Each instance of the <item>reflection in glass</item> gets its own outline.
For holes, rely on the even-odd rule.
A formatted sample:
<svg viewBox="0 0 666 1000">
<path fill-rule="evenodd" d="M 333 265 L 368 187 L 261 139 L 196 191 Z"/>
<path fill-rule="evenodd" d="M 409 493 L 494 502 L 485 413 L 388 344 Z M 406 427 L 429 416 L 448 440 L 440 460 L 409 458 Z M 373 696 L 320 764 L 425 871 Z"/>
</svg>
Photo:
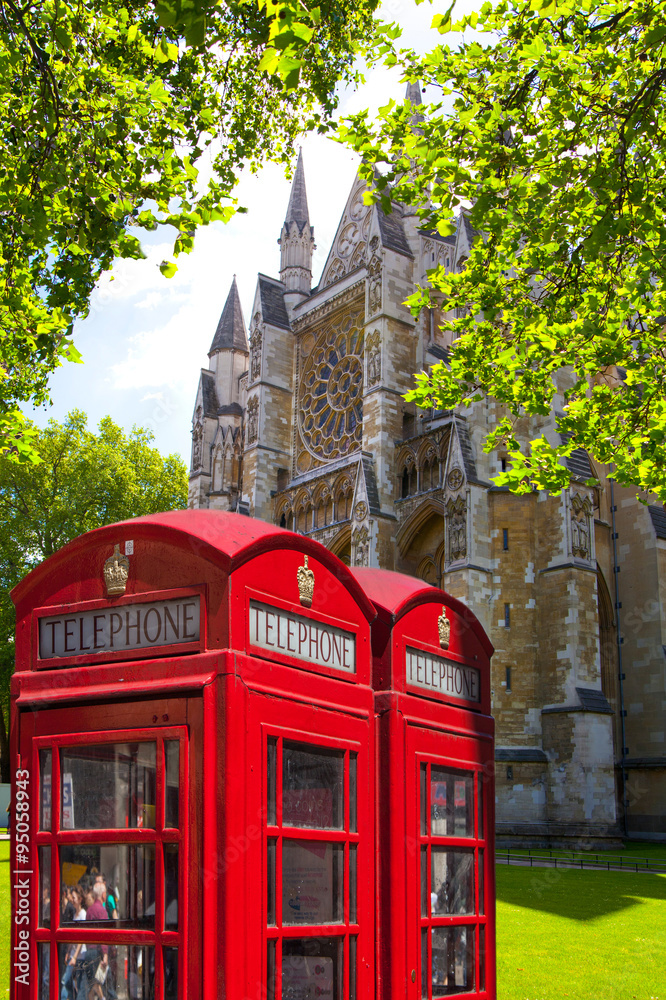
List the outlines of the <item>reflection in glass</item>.
<svg viewBox="0 0 666 1000">
<path fill-rule="evenodd" d="M 163 949 L 164 963 L 164 1000 L 177 1000 L 178 996 L 178 948 L 167 947 Z"/>
<path fill-rule="evenodd" d="M 485 947 L 485 926 L 479 926 L 479 990 L 483 992 L 486 988 L 485 979 L 486 960 Z"/>
<path fill-rule="evenodd" d="M 429 928 L 423 928 L 421 932 L 421 989 L 422 999 L 427 1000 L 429 995 L 428 988 L 429 971 L 428 952 L 428 940 Z"/>
<path fill-rule="evenodd" d="M 52 755 L 50 750 L 41 750 L 39 753 L 40 771 L 40 830 L 51 830 L 52 818 Z"/>
<path fill-rule="evenodd" d="M 427 822 L 427 764 L 421 764 L 420 769 L 420 800 L 421 808 L 420 812 L 421 824 L 421 835 L 425 837 L 428 833 Z"/>
<path fill-rule="evenodd" d="M 276 765 L 277 749 L 275 740 L 269 740 L 267 744 L 267 823 L 270 825 L 276 825 Z"/>
<path fill-rule="evenodd" d="M 50 943 L 40 943 L 38 946 L 38 975 L 39 979 L 38 990 L 38 1000 L 49 1000 L 50 962 Z"/>
<path fill-rule="evenodd" d="M 431 767 L 431 832 L 433 836 L 474 837 L 474 788 L 472 772 L 448 770 Z"/>
<path fill-rule="evenodd" d="M 484 854 L 483 850 L 479 850 L 478 855 L 478 867 L 479 899 L 479 915 L 485 915 L 484 900 Z"/>
<path fill-rule="evenodd" d="M 164 921 L 166 930 L 178 930 L 178 845 L 164 845 L 164 902 L 165 908 Z"/>
<path fill-rule="evenodd" d="M 305 924 L 325 924 L 343 921 L 343 877 L 344 845 L 313 841 L 284 840 L 282 852 L 282 920 L 284 925 Z"/>
<path fill-rule="evenodd" d="M 154 847 L 146 845 L 92 844 L 62 845 L 59 850 L 61 886 L 72 887 L 79 885 L 85 894 L 91 891 L 97 876 L 104 875 L 107 894 L 106 906 L 110 919 L 116 911 L 115 927 L 154 927 L 155 917 L 155 860 Z M 73 920 L 73 913 L 65 913 L 62 919 L 63 925 L 67 914 Z M 84 897 L 83 908 L 87 909 L 87 903 Z"/>
<path fill-rule="evenodd" d="M 421 915 L 425 917 L 429 916 L 430 911 L 428 903 L 427 867 L 427 849 L 425 846 L 421 848 Z"/>
<path fill-rule="evenodd" d="M 433 915 L 470 914 L 475 913 L 474 878 L 474 854 L 472 850 L 439 848 L 433 847 L 431 853 L 431 891 Z"/>
<path fill-rule="evenodd" d="M 267 924 L 270 926 L 275 925 L 276 920 L 275 911 L 275 880 L 276 876 L 275 867 L 276 845 L 275 840 L 270 839 L 267 844 Z"/>
<path fill-rule="evenodd" d="M 479 771 L 478 776 L 478 833 L 477 835 L 478 839 L 483 839 L 484 835 L 483 828 L 483 773 Z"/>
<path fill-rule="evenodd" d="M 357 923 L 357 849 L 356 845 L 349 845 L 349 923 Z"/>
<path fill-rule="evenodd" d="M 465 926 L 461 927 L 450 926 L 432 928 L 432 998 L 474 991 L 474 928 Z"/>
<path fill-rule="evenodd" d="M 72 975 L 65 988 L 75 1000 L 100 997 L 109 998 L 115 996 L 120 1000 L 151 1000 L 155 995 L 155 957 L 153 947 L 114 945 L 107 942 L 89 947 L 84 955 L 78 959 Z M 96 981 L 95 974 L 103 955 L 108 959 L 108 971 L 102 989 L 96 993 L 90 989 Z M 60 958 L 59 979 L 61 984 L 67 968 L 65 957 L 71 950 L 67 944 Z M 175 949 L 165 949 L 165 973 L 168 952 L 177 953 Z M 168 1000 L 175 999 L 177 993 L 165 994 Z M 177 956 L 175 972 L 177 977 Z"/>
<path fill-rule="evenodd" d="M 154 743 L 129 743 L 74 747 L 61 750 L 61 829 L 155 828 L 155 786 L 156 748 Z"/>
<path fill-rule="evenodd" d="M 324 829 L 342 829 L 343 817 L 343 774 L 344 752 L 328 751 L 321 748 L 306 747 L 302 744 L 291 744 L 285 741 L 283 745 L 283 825 Z"/>
<path fill-rule="evenodd" d="M 354 753 L 350 753 L 349 768 L 349 828 L 351 832 L 357 832 L 357 755 Z"/>
<path fill-rule="evenodd" d="M 356 959 L 357 951 L 357 937 L 353 935 L 349 937 L 349 1000 L 356 1000 L 357 994 L 357 963 Z"/>
<path fill-rule="evenodd" d="M 266 1000 L 275 1000 L 275 964 L 276 944 L 275 940 L 268 940 L 267 945 L 267 981 Z"/>
<path fill-rule="evenodd" d="M 165 760 L 165 828 L 178 828 L 179 822 L 179 740 L 168 740 L 164 742 Z"/>
<path fill-rule="evenodd" d="M 312 938 L 284 939 L 282 946 L 282 1000 L 303 1000 L 310 997 L 324 997 L 331 1000 L 342 1000 L 342 938 Z"/>
<path fill-rule="evenodd" d="M 46 927 L 50 927 L 51 923 L 51 847 L 39 847 L 39 881 L 40 887 L 39 910 L 39 926 Z"/>
</svg>

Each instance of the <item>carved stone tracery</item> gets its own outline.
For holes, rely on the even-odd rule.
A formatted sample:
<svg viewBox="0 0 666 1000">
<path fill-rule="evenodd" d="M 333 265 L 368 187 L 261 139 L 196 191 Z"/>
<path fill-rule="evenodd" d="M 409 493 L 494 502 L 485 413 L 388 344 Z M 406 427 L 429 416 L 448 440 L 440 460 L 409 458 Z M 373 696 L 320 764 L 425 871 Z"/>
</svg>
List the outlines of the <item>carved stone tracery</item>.
<svg viewBox="0 0 666 1000">
<path fill-rule="evenodd" d="M 367 382 L 368 386 L 375 386 L 381 379 L 381 358 L 380 335 L 378 330 L 374 330 L 368 337 L 366 343 L 367 371 Z"/>
<path fill-rule="evenodd" d="M 447 558 L 450 563 L 467 557 L 467 506 L 465 497 L 461 495 L 455 499 L 451 498 L 446 505 L 447 543 Z"/>
<path fill-rule="evenodd" d="M 362 430 L 363 353 L 363 332 L 358 314 L 347 312 L 336 320 L 326 324 L 303 358 L 299 404 L 298 421 L 301 440 L 309 454 L 322 461 L 331 461 L 360 448 Z M 305 340 L 301 352 L 305 355 Z"/>
<path fill-rule="evenodd" d="M 260 378 L 261 370 L 262 332 L 260 326 L 255 326 L 251 334 L 250 341 L 251 354 L 250 369 L 250 380 L 253 382 Z"/>
<path fill-rule="evenodd" d="M 576 494 L 571 498 L 571 526 L 572 552 L 575 557 L 591 560 L 591 524 L 592 504 L 589 497 Z"/>
<path fill-rule="evenodd" d="M 259 402 L 257 397 L 253 396 L 248 402 L 247 410 L 248 422 L 248 429 L 247 434 L 248 444 L 256 442 L 258 435 L 258 414 Z"/>
</svg>

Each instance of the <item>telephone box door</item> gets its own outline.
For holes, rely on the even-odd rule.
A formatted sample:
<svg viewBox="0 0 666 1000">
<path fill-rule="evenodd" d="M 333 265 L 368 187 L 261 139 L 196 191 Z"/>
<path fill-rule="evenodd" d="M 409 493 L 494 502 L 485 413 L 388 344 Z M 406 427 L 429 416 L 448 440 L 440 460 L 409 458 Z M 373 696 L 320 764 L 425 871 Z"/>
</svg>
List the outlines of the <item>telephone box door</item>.
<svg viewBox="0 0 666 1000">
<path fill-rule="evenodd" d="M 418 848 L 407 856 L 413 870 L 407 873 L 408 901 L 408 967 L 416 971 L 417 996 L 424 1000 L 453 995 L 481 997 L 494 995 L 494 909 L 487 902 L 494 899 L 494 878 L 491 843 L 493 823 L 492 778 L 492 743 L 411 726 L 407 738 L 407 807 L 408 837 Z"/>
<path fill-rule="evenodd" d="M 201 995 L 201 960 L 197 922 L 197 877 L 201 818 L 194 790 L 201 756 L 196 734 L 201 732 L 201 712 L 198 700 L 172 699 L 146 704 L 86 706 L 20 713 L 18 798 L 23 789 L 30 808 L 22 814 L 16 829 L 16 862 L 26 867 L 27 930 L 32 928 L 27 977 L 13 976 L 17 998 L 47 1000 L 94 995 L 95 981 L 103 985 L 103 996 L 171 1000 Z M 21 916 L 21 891 L 15 889 L 17 913 Z M 95 889 L 96 882 L 105 886 L 103 894 Z"/>
</svg>

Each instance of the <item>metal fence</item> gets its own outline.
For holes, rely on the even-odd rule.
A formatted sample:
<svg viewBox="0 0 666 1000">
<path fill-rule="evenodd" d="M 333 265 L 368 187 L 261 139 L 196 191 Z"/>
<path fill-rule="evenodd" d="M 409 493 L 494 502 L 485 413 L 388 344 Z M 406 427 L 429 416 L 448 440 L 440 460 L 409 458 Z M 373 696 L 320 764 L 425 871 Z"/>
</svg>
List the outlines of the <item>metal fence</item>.
<svg viewBox="0 0 666 1000">
<path fill-rule="evenodd" d="M 515 849 L 496 850 L 496 863 L 530 867 L 541 867 L 595 869 L 611 871 L 620 871 L 666 873 L 666 859 L 653 859 L 612 855 L 603 853 L 543 850 Z"/>
</svg>

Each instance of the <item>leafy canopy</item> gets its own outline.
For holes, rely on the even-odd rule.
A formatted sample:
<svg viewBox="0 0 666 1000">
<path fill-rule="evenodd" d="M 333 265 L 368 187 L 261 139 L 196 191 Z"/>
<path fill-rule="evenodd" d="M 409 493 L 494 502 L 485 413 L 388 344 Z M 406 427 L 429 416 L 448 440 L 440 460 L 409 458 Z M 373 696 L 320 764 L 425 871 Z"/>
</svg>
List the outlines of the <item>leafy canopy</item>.
<svg viewBox="0 0 666 1000">
<path fill-rule="evenodd" d="M 521 493 L 535 486 L 557 493 L 570 479 L 561 458 L 582 447 L 602 463 L 614 463 L 616 479 L 666 498 L 666 204 L 662 195 L 666 173 L 666 4 L 647 0 L 625 3 L 584 0 L 502 0 L 456 22 L 450 10 L 433 18 L 443 42 L 424 56 L 385 45 L 385 61 L 402 65 L 407 80 L 421 80 L 431 101 L 415 114 L 412 105 L 387 105 L 373 123 L 365 112 L 348 121 L 342 134 L 364 157 L 368 179 L 375 164 L 385 165 L 375 196 L 417 205 L 424 227 L 452 233 L 455 207 L 470 205 L 470 223 L 480 234 L 461 273 L 428 272 L 433 291 L 421 291 L 409 301 L 416 314 L 426 304 L 441 303 L 456 341 L 448 360 L 419 375 L 412 397 L 421 405 L 450 408 L 487 395 L 499 402 L 500 417 L 486 440 L 488 450 L 507 443 L 512 466 L 496 480 Z M 521 443 L 515 428 L 520 417 L 562 412 L 557 424 L 567 443 L 556 447 L 544 437 Z M 453 31 L 468 31 L 455 47 L 446 40 Z"/>
<path fill-rule="evenodd" d="M 184 508 L 187 502 L 187 470 L 181 458 L 174 454 L 164 457 L 151 445 L 152 435 L 144 429 L 135 428 L 127 435 L 108 416 L 101 420 L 97 434 L 88 429 L 86 414 L 75 410 L 61 423 L 51 420 L 43 430 L 29 424 L 40 462 L 34 466 L 0 457 L 0 710 L 7 712 L 10 675 L 13 669 L 15 613 L 9 592 L 27 572 L 79 534 L 109 523 L 161 511 Z M 7 759 L 2 746 L 2 726 L 0 722 L 0 757 Z"/>
<path fill-rule="evenodd" d="M 0 445 L 17 459 L 36 458 L 34 433 L 18 412 L 21 401 L 41 405 L 48 397 L 48 376 L 64 359 L 81 360 L 71 338 L 74 320 L 86 315 L 93 286 L 115 257 L 142 258 L 139 235 L 164 223 L 175 227 L 174 255 L 191 250 L 197 227 L 229 218 L 234 210 L 232 192 L 242 165 L 255 169 L 266 160 L 289 162 L 295 136 L 307 128 L 324 130 L 336 104 L 335 83 L 355 78 L 353 63 L 356 44 L 372 32 L 374 0 L 326 0 L 316 5 L 310 0 L 73 0 L 0 0 L 0 417 Z M 164 261 L 160 269 L 168 278 L 177 270 L 174 261 Z M 210 179 L 199 176 L 203 164 Z"/>
</svg>

